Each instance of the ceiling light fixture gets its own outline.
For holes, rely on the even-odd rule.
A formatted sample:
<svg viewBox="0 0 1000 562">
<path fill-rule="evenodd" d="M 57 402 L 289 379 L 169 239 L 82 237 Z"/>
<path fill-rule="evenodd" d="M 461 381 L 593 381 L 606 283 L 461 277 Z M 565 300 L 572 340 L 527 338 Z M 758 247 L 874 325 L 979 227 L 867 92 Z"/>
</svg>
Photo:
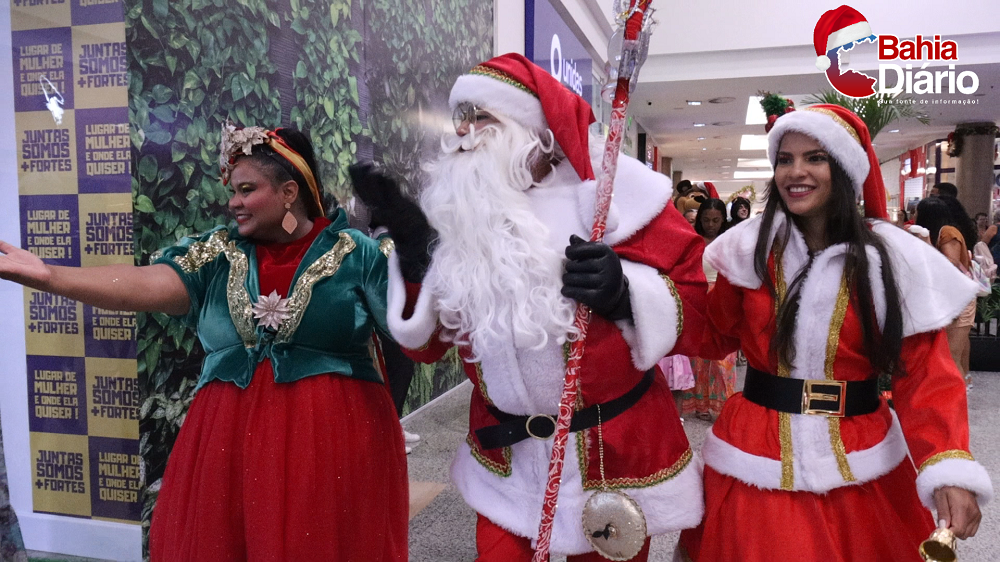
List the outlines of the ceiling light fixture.
<svg viewBox="0 0 1000 562">
<path fill-rule="evenodd" d="M 760 96 L 749 96 L 745 125 L 762 125 L 767 123 L 767 118 L 763 109 L 760 104 L 762 97 Z"/>
<path fill-rule="evenodd" d="M 694 123 L 693 126 L 696 127 L 705 127 L 705 124 L 703 123 Z"/>
<path fill-rule="evenodd" d="M 696 141 L 702 141 L 707 139 L 704 137 L 697 137 Z"/>
<path fill-rule="evenodd" d="M 698 106 L 702 105 L 702 101 L 691 100 L 687 100 L 687 105 L 692 106 Z"/>
<path fill-rule="evenodd" d="M 898 129 L 892 129 L 894 130 L 889 130 L 888 133 L 898 133 L 901 131 Z"/>
<path fill-rule="evenodd" d="M 766 150 L 768 147 L 767 135 L 757 135 L 745 134 L 741 136 L 740 150 Z"/>
<path fill-rule="evenodd" d="M 753 171 L 740 171 L 738 170 L 734 172 L 733 177 L 735 179 L 769 179 L 773 177 L 773 172 Z"/>
</svg>

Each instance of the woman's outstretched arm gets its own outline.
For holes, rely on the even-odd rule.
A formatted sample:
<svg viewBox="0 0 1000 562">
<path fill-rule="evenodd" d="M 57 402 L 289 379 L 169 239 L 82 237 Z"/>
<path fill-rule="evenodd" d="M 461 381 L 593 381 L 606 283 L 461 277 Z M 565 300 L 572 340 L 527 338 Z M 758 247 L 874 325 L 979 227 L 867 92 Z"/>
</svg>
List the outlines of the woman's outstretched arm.
<svg viewBox="0 0 1000 562">
<path fill-rule="evenodd" d="M 0 240 L 0 277 L 29 287 L 63 296 L 105 309 L 135 311 L 158 312 L 174 315 L 183 315 L 189 310 L 190 302 L 186 288 L 177 273 L 168 265 L 137 266 L 121 264 L 91 267 L 69 267 L 48 265 L 29 252 Z"/>
</svg>

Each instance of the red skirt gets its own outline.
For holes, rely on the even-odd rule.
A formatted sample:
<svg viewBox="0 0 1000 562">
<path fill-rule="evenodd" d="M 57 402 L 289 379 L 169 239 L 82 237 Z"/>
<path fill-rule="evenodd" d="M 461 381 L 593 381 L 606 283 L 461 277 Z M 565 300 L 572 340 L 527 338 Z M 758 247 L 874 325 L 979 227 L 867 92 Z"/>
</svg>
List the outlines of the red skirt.
<svg viewBox="0 0 1000 562">
<path fill-rule="evenodd" d="M 294 383 L 275 384 L 269 360 L 260 365 L 247 390 L 228 382 L 211 382 L 197 393 L 169 459 L 152 522 L 150 541 L 151 559 L 156 562 L 199 561 L 235 561 L 336 560 L 342 562 L 394 562 L 407 560 L 408 503 L 406 458 L 401 430 L 386 386 L 335 375 L 310 376 Z"/>
<path fill-rule="evenodd" d="M 922 561 L 917 548 L 935 530 L 931 513 L 920 503 L 915 486 L 916 473 L 910 462 L 905 459 L 898 467 L 883 477 L 863 484 L 840 487 L 823 494 L 760 489 L 719 473 L 706 465 L 704 472 L 705 501 L 705 518 L 698 528 L 682 531 L 680 545 L 695 562 L 771 562 L 777 560 L 816 561 L 821 562 Z"/>
</svg>

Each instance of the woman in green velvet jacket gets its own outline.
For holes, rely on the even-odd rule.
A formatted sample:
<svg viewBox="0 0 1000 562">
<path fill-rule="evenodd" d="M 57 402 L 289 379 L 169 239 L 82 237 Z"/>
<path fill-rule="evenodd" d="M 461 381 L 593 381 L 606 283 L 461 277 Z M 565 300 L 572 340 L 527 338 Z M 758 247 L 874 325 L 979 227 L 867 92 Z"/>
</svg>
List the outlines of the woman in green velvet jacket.
<svg viewBox="0 0 1000 562">
<path fill-rule="evenodd" d="M 47 265 L 31 254 L 0 240 L 0 277 L 107 309 L 163 312 L 181 317 L 196 328 L 207 355 L 198 384 L 199 388 L 170 457 L 152 521 L 150 551 L 152 560 L 310 559 L 388 561 L 407 560 L 407 485 L 404 446 L 400 427 L 375 354 L 375 331 L 385 334 L 387 259 L 392 241 L 379 243 L 349 228 L 342 209 L 327 220 L 322 211 L 320 184 L 311 144 L 302 133 L 288 129 L 237 128 L 227 124 L 221 144 L 223 179 L 232 189 L 229 207 L 236 225 L 190 238 L 162 251 L 151 266 L 62 267 Z"/>
</svg>

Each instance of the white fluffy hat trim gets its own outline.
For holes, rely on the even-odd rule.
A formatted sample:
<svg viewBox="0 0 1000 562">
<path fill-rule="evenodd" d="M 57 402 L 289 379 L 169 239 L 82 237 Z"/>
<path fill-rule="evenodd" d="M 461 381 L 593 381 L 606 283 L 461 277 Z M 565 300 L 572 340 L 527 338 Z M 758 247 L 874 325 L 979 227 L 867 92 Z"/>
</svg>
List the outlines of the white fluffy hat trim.
<svg viewBox="0 0 1000 562">
<path fill-rule="evenodd" d="M 482 108 L 513 120 L 523 126 L 536 131 L 541 131 L 549 128 L 539 99 L 526 91 L 488 76 L 473 74 L 465 74 L 457 79 L 450 93 L 449 106 L 452 111 L 459 103 L 470 102 Z"/>
<path fill-rule="evenodd" d="M 851 179 L 857 197 L 861 197 L 864 183 L 870 171 L 870 165 L 866 151 L 847 129 L 850 125 L 839 123 L 824 112 L 805 109 L 784 114 L 777 119 L 768 136 L 768 156 L 773 168 L 776 163 L 776 159 L 782 137 L 788 132 L 793 131 L 805 134 L 817 140 L 820 145 L 835 158 Z"/>
</svg>

